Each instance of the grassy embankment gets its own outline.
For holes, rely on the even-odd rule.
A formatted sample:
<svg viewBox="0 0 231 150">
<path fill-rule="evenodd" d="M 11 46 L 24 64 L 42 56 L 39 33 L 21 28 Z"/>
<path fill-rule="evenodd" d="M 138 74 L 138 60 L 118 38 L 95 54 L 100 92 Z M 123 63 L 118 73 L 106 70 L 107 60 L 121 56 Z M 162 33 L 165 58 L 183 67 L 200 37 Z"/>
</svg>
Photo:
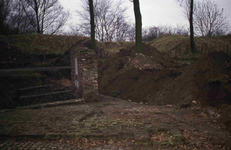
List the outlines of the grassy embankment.
<svg viewBox="0 0 231 150">
<path fill-rule="evenodd" d="M 168 54 L 173 57 L 175 57 L 180 61 L 187 62 L 191 62 L 196 60 L 201 54 L 206 53 L 212 51 L 222 51 L 227 52 L 227 45 L 229 45 L 229 53 L 231 56 L 231 35 L 223 36 L 218 36 L 210 38 L 204 37 L 195 37 L 195 41 L 196 47 L 198 51 L 197 54 L 191 54 L 190 49 L 189 40 L 189 36 L 173 35 L 167 35 L 156 39 L 147 43 L 155 47 L 160 51 Z M 27 34 L 29 35 L 21 35 L 7 36 L 9 37 L 4 36 L 0 36 L 0 40 L 6 40 L 14 46 L 21 50 L 34 54 L 49 54 L 53 53 L 58 54 L 62 54 L 71 47 L 74 43 L 81 41 L 80 43 L 89 42 L 89 38 L 78 36 L 51 35 Z M 106 50 L 110 54 L 114 54 L 120 50 L 124 48 L 129 47 L 135 43 L 133 42 L 97 42 L 97 47 Z"/>
<path fill-rule="evenodd" d="M 147 43 L 155 47 L 160 51 L 166 53 L 167 53 L 171 56 L 176 58 L 178 61 L 187 63 L 194 62 L 200 55 L 213 51 L 222 51 L 227 53 L 227 45 L 229 45 L 229 50 L 228 52 L 230 56 L 231 54 L 231 47 L 230 49 L 231 41 L 231 35 L 222 36 L 210 37 L 212 38 L 204 37 L 195 37 L 195 44 L 197 49 L 197 53 L 195 54 L 190 53 L 189 36 L 173 35 L 167 35 L 169 36 L 164 36 L 156 39 Z"/>
</svg>

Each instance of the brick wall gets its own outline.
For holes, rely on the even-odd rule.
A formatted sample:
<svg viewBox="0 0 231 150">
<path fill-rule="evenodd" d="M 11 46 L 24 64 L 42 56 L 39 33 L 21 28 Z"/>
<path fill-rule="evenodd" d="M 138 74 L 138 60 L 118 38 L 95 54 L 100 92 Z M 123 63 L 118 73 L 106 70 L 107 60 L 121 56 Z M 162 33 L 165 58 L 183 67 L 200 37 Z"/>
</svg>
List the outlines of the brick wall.
<svg viewBox="0 0 231 150">
<path fill-rule="evenodd" d="M 71 80 L 73 89 L 73 93 L 76 97 L 77 98 L 82 98 L 82 97 L 87 101 L 97 101 L 98 99 L 98 64 L 96 55 L 94 51 L 85 47 L 74 47 L 71 52 L 70 54 L 71 66 L 72 71 L 71 72 Z"/>
</svg>

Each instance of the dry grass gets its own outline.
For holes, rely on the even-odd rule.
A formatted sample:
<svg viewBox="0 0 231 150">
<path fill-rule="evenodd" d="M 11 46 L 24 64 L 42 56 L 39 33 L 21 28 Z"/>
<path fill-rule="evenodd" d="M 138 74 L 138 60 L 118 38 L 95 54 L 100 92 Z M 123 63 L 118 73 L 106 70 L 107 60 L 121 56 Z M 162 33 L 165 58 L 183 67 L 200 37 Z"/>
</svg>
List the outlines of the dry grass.
<svg viewBox="0 0 231 150">
<path fill-rule="evenodd" d="M 45 53 L 47 54 L 51 53 L 62 54 L 72 46 L 72 45 L 81 40 L 81 41 L 84 40 L 80 43 L 88 42 L 89 38 L 80 36 L 75 36 L 55 35 L 51 35 L 31 34 L 22 34 L 20 35 L 4 36 L 0 36 L 0 40 L 4 40 L 9 42 L 10 43 L 14 46 L 18 47 L 20 50 L 36 54 L 41 54 Z M 135 42 L 97 42 L 97 46 L 98 48 L 102 48 L 109 52 L 110 54 L 114 54 L 118 52 L 121 49 L 131 46 Z"/>
<path fill-rule="evenodd" d="M 154 40 L 150 42 L 147 42 L 151 45 L 157 48 L 159 51 L 167 53 L 171 56 L 173 57 L 182 58 L 186 58 L 197 57 L 201 55 L 201 53 L 207 53 L 213 51 L 220 51 L 227 52 L 227 45 L 231 45 L 231 35 L 223 36 L 218 36 L 210 38 L 204 37 L 195 37 L 195 44 L 198 51 L 199 52 L 195 55 L 192 55 L 190 51 L 190 45 L 189 36 L 173 35 L 166 35 L 168 36 L 163 36 Z M 231 54 L 231 48 L 229 48 L 229 54 Z"/>
<path fill-rule="evenodd" d="M 198 57 L 202 53 L 206 53 L 210 51 L 223 51 L 227 52 L 227 46 L 229 43 L 229 54 L 231 54 L 231 35 L 223 36 L 218 36 L 210 38 L 199 37 L 195 37 L 195 41 L 196 47 L 198 51 L 198 56 L 191 55 L 189 41 L 189 36 L 173 35 L 166 35 L 146 43 L 155 47 L 160 51 L 168 54 L 173 57 L 181 58 L 185 58 Z M 90 40 L 86 37 L 76 36 L 54 35 L 27 34 L 21 34 L 23 35 L 0 36 L 0 40 L 6 40 L 23 51 L 37 54 L 50 53 L 62 54 L 72 46 L 72 45 L 81 40 Z M 113 54 L 117 53 L 121 49 L 125 49 L 131 47 L 135 42 L 97 42 L 97 47 L 102 48 L 109 52 L 109 54 Z"/>
<path fill-rule="evenodd" d="M 50 53 L 63 54 L 69 48 L 78 41 L 81 40 L 87 39 L 87 38 L 79 36 L 74 36 L 54 35 L 49 35 L 31 34 L 24 34 L 20 35 L 16 35 L 5 37 L 4 38 L 14 46 L 18 47 L 20 50 L 25 51 L 30 53 L 41 54 L 46 53 L 46 54 Z"/>
<path fill-rule="evenodd" d="M 99 46 L 103 48 L 104 49 L 110 53 L 108 54 L 114 54 L 118 52 L 122 49 L 125 49 L 135 44 L 133 43 L 135 42 L 101 42 L 103 43 L 99 43 Z"/>
</svg>

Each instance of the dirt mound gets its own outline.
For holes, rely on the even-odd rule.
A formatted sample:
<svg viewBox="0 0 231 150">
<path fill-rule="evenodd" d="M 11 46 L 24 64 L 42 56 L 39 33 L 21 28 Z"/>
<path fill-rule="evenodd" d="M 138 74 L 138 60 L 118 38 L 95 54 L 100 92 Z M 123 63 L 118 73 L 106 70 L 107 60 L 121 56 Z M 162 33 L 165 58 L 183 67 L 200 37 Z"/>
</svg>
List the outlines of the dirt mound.
<svg viewBox="0 0 231 150">
<path fill-rule="evenodd" d="M 171 104 L 179 104 L 183 105 L 190 104 L 194 101 L 206 105 L 216 105 L 226 103 L 231 104 L 231 71 L 231 59 L 227 54 L 220 52 L 214 52 L 204 55 L 193 64 L 183 67 L 172 58 L 167 55 L 160 52 L 153 47 L 149 45 L 144 44 L 144 54 L 135 54 L 133 50 L 136 49 L 132 46 L 130 50 L 122 50 L 113 57 L 105 61 L 99 69 L 99 89 L 101 94 L 110 95 L 113 93 L 117 93 L 118 97 L 125 99 L 130 99 L 137 102 L 146 102 L 152 104 L 162 105 Z"/>
<path fill-rule="evenodd" d="M 119 97 L 125 99 L 131 99 L 138 102 L 149 102 L 152 95 L 162 89 L 164 84 L 162 83 L 168 82 L 168 80 L 172 80 L 174 77 L 179 75 L 178 71 L 177 71 L 180 65 L 173 59 L 166 54 L 163 54 L 153 47 L 148 45 L 144 44 L 144 54 L 136 54 L 134 51 L 134 46 L 127 50 L 122 50 L 113 57 L 105 61 L 101 66 L 99 70 L 99 89 L 100 93 L 107 95 L 111 95 L 111 93 L 115 92 L 119 93 Z M 161 80 L 165 78 L 166 80 Z"/>
<path fill-rule="evenodd" d="M 193 64 L 187 67 L 183 73 L 184 74 L 188 73 L 189 77 L 183 76 L 182 75 L 182 79 L 192 77 L 193 81 L 197 88 L 197 91 L 195 91 L 195 98 L 199 100 L 202 103 L 217 106 L 215 105 L 226 103 L 231 104 L 231 59 L 227 54 L 220 52 L 214 52 L 203 56 L 197 61 Z"/>
<path fill-rule="evenodd" d="M 207 54 L 200 58 L 194 63 L 190 65 L 180 69 L 180 72 L 182 72 L 182 75 L 178 77 L 174 80 L 170 82 L 165 86 L 164 90 L 161 90 L 155 97 L 157 101 L 161 101 L 165 104 L 175 104 L 188 105 L 192 104 L 192 101 L 196 101 L 199 103 L 206 105 L 211 105 L 216 106 L 220 104 L 226 103 L 231 104 L 231 80 L 230 82 L 231 74 L 231 58 L 227 55 L 221 52 L 213 52 L 208 54 Z"/>
</svg>

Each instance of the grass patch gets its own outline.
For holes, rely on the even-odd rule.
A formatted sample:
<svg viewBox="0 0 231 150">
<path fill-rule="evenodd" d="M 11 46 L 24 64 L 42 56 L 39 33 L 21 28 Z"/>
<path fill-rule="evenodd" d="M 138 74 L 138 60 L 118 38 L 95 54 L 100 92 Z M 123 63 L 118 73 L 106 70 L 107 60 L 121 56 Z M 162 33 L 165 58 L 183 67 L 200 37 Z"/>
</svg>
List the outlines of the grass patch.
<svg viewBox="0 0 231 150">
<path fill-rule="evenodd" d="M 166 52 L 172 49 L 175 49 L 177 45 L 178 45 L 188 38 L 188 36 L 174 35 L 166 35 L 149 42 L 147 43 L 150 44 L 152 46 L 156 47 L 159 51 L 164 52 Z"/>
<path fill-rule="evenodd" d="M 4 83 L 9 84 L 7 83 L 14 85 L 15 88 L 20 88 L 32 86 L 37 86 L 42 84 L 44 76 L 39 73 L 37 73 L 33 71 L 30 71 L 26 70 L 28 71 L 17 71 L 9 72 L 1 74 L 0 79 L 1 82 Z"/>
<path fill-rule="evenodd" d="M 110 95 L 113 97 L 117 97 L 121 94 L 117 91 L 112 91 Z"/>
<path fill-rule="evenodd" d="M 209 84 L 209 86 L 215 86 L 213 85 L 218 86 L 219 86 L 225 81 L 223 81 L 219 79 L 209 79 L 211 80 L 207 80 L 207 84 Z"/>
<path fill-rule="evenodd" d="M 50 35 L 30 34 L 19 34 L 21 35 L 2 36 L 0 36 L 0 40 L 7 41 L 14 46 L 23 51 L 30 52 L 28 53 L 36 54 L 36 50 L 38 50 L 42 51 L 47 50 L 47 54 L 53 53 L 57 53 L 62 54 L 67 50 L 74 44 L 79 41 L 83 39 L 87 39 L 87 38 L 79 36 L 74 36 L 54 35 Z"/>
<path fill-rule="evenodd" d="M 101 42 L 103 43 L 99 43 L 99 46 L 108 51 L 110 55 L 111 54 L 114 54 L 118 52 L 122 49 L 125 49 L 133 45 L 135 43 L 133 42 Z"/>
<path fill-rule="evenodd" d="M 166 35 L 153 40 L 147 43 L 155 47 L 160 51 L 168 54 L 173 57 L 182 57 L 187 58 L 196 57 L 200 57 L 202 53 L 203 54 L 216 51 L 223 52 L 227 53 L 227 45 L 229 45 L 229 56 L 231 53 L 231 36 L 229 35 L 224 36 L 206 37 L 195 37 L 194 42 L 195 40 L 195 45 L 197 49 L 197 54 L 192 54 L 190 50 L 190 40 L 189 36 L 175 35 Z"/>
<path fill-rule="evenodd" d="M 176 58 L 176 59 L 179 63 L 183 63 L 190 64 L 198 60 L 196 59 L 198 58 Z"/>
</svg>

